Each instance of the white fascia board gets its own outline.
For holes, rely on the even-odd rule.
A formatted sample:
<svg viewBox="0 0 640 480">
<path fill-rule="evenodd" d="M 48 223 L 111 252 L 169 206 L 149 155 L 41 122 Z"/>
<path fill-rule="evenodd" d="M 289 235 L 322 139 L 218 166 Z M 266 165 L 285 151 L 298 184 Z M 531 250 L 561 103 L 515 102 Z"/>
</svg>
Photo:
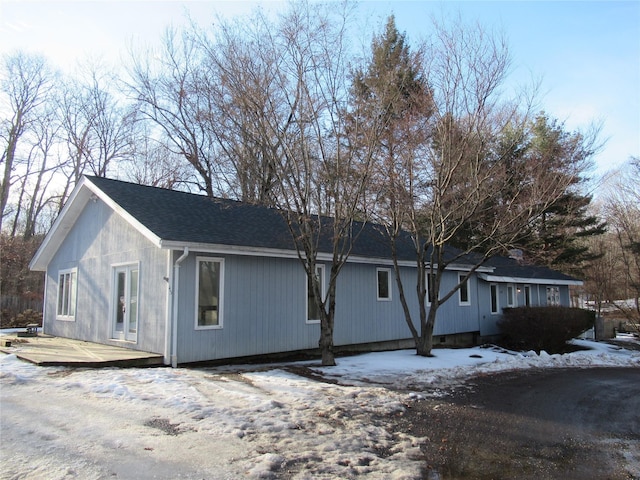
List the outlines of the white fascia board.
<svg viewBox="0 0 640 480">
<path fill-rule="evenodd" d="M 82 177 L 70 195 L 58 216 L 29 264 L 29 268 L 34 271 L 46 271 L 47 266 L 51 257 L 59 247 L 69 231 L 72 227 L 91 196 L 89 192 L 86 188 L 86 178 Z"/>
<path fill-rule="evenodd" d="M 30 269 L 36 271 L 45 271 L 50 260 L 62 243 L 89 201 L 100 199 L 122 217 L 144 236 L 150 240 L 154 245 L 160 247 L 160 239 L 116 203 L 89 180 L 83 176 L 78 182 L 45 238 L 29 264 Z"/>
<path fill-rule="evenodd" d="M 530 278 L 489 275 L 483 273 L 478 276 L 486 281 L 498 283 L 530 284 L 545 285 L 572 285 L 579 286 L 583 285 L 583 282 L 579 280 L 567 280 Z"/>
<path fill-rule="evenodd" d="M 223 254 L 264 257 L 298 259 L 298 253 L 294 250 L 276 249 L 261 247 L 238 246 L 217 244 L 197 243 L 160 240 L 160 247 L 173 250 L 183 250 L 186 246 L 191 251 L 214 254 Z M 367 257 L 350 255 L 346 263 L 352 263 L 378 265 L 393 266 L 393 261 L 389 258 Z M 319 252 L 316 259 L 321 262 L 331 262 L 333 257 L 330 253 Z M 470 271 L 470 267 L 467 265 L 453 265 L 446 270 Z M 415 267 L 415 261 L 399 261 L 398 265 L 402 267 Z M 480 267 L 479 271 L 492 271 L 492 267 Z"/>
<path fill-rule="evenodd" d="M 119 205 L 115 202 L 106 194 L 87 179 L 87 186 L 92 192 L 94 194 L 132 226 L 141 234 L 159 248 L 161 247 L 161 239 Z"/>
<path fill-rule="evenodd" d="M 216 254 L 228 254 L 250 256 L 272 257 L 283 258 L 297 258 L 297 253 L 293 250 L 289 250 L 271 249 L 259 247 L 238 246 L 218 244 L 201 243 L 174 241 L 160 240 L 159 244 L 160 248 L 175 250 L 182 250 L 186 247 L 192 252 L 198 252 Z"/>
</svg>

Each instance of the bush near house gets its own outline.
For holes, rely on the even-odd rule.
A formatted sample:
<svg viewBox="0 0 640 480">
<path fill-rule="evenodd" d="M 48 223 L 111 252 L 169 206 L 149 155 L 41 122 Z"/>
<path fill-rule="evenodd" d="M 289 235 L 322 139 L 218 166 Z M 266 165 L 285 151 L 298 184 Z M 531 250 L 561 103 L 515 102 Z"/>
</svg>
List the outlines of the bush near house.
<svg viewBox="0 0 640 480">
<path fill-rule="evenodd" d="M 519 350 L 534 350 L 539 353 L 542 349 L 548 353 L 562 353 L 568 350 L 567 341 L 573 339 L 581 333 L 593 327 L 595 322 L 595 312 L 576 308 L 552 306 L 548 307 L 523 307 L 504 309 L 502 318 L 498 323 L 502 336 L 501 342 L 504 347 Z"/>
<path fill-rule="evenodd" d="M 7 311 L 3 309 L 0 313 L 0 328 L 21 328 L 31 324 L 35 324 L 42 326 L 43 315 L 41 311 L 36 311 L 31 309 L 27 309 L 22 312 L 12 315 Z"/>
</svg>

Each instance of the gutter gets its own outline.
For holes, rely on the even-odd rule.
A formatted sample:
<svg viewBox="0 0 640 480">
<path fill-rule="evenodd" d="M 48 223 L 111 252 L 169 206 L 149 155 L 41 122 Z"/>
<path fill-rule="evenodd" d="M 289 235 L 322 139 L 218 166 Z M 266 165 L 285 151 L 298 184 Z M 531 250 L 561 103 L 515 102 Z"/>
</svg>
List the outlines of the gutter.
<svg viewBox="0 0 640 480">
<path fill-rule="evenodd" d="M 171 296 L 172 310 L 170 322 L 171 340 L 170 352 L 171 366 L 176 369 L 177 365 L 177 355 L 178 309 L 180 269 L 180 264 L 189 256 L 189 248 L 185 246 L 182 254 L 175 262 L 173 266 L 173 282 L 171 292 Z"/>
</svg>

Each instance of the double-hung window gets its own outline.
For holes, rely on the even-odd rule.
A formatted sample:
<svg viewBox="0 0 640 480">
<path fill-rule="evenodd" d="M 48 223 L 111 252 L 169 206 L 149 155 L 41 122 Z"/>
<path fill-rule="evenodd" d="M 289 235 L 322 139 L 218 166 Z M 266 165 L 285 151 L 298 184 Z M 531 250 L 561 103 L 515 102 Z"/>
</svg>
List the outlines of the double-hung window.
<svg viewBox="0 0 640 480">
<path fill-rule="evenodd" d="M 426 306 L 430 306 L 432 302 L 431 301 L 432 298 L 437 298 L 437 294 L 439 297 L 439 292 L 435 292 L 435 287 L 433 284 L 432 279 L 435 278 L 435 272 L 433 272 L 428 268 L 425 273 L 426 298 Z"/>
<path fill-rule="evenodd" d="M 384 268 L 377 268 L 377 301 L 391 301 L 391 273 L 390 269 Z"/>
<path fill-rule="evenodd" d="M 516 306 L 515 287 L 514 285 L 510 284 L 508 285 L 507 286 L 507 306 L 510 307 L 514 307 Z"/>
<path fill-rule="evenodd" d="M 561 302 L 560 301 L 560 292 L 559 287 L 555 286 L 551 287 L 546 287 L 547 301 L 547 305 L 550 306 L 559 306 Z"/>
<path fill-rule="evenodd" d="M 76 299 L 77 291 L 77 269 L 73 267 L 73 269 L 61 270 L 58 275 L 58 290 L 56 314 L 57 319 L 62 320 L 67 320 L 71 321 L 75 320 Z"/>
<path fill-rule="evenodd" d="M 465 281 L 465 274 L 459 274 L 458 279 L 460 286 L 458 291 L 459 305 L 463 306 L 467 306 L 471 304 L 470 300 L 469 283 L 467 278 Z"/>
<path fill-rule="evenodd" d="M 490 302 L 491 314 L 498 314 L 499 312 L 499 296 L 498 285 L 496 284 L 490 284 Z"/>
<path fill-rule="evenodd" d="M 224 260 L 219 258 L 197 257 L 196 286 L 196 312 L 195 329 L 211 329 L 222 328 L 223 324 L 223 298 Z"/>
</svg>

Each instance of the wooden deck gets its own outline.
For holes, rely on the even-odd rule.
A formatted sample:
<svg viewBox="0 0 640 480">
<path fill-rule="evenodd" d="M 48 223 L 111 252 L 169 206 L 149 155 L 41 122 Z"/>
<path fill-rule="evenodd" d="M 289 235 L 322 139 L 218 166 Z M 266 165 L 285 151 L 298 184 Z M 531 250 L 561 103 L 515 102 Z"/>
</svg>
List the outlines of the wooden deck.
<svg viewBox="0 0 640 480">
<path fill-rule="evenodd" d="M 6 354 L 14 354 L 21 359 L 42 366 L 62 366 L 91 368 L 106 367 L 128 367 L 163 366 L 163 355 L 138 351 L 117 346 L 105 345 L 39 334 L 31 337 L 20 337 L 15 333 L 0 335 L 0 351 Z"/>
</svg>

